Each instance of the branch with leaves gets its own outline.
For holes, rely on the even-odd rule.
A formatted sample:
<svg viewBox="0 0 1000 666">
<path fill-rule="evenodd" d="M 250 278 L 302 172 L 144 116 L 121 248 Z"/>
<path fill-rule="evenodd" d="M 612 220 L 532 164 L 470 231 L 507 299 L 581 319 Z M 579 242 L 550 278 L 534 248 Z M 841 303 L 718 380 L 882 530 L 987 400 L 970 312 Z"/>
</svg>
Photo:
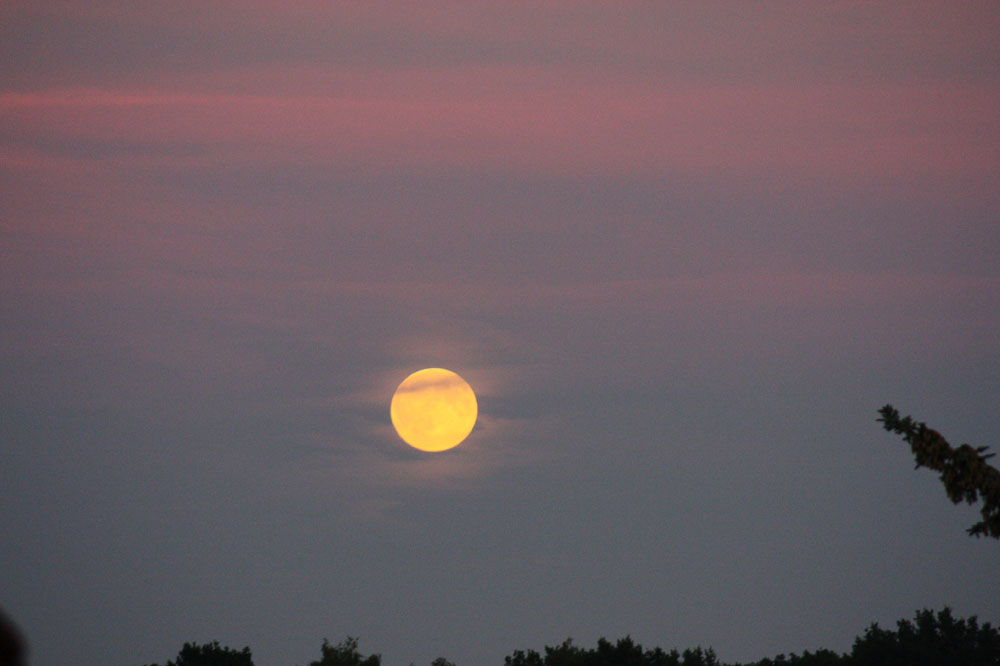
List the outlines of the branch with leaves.
<svg viewBox="0 0 1000 666">
<path fill-rule="evenodd" d="M 909 416 L 901 418 L 899 412 L 889 404 L 878 410 L 881 416 L 878 420 L 886 430 L 900 435 L 910 445 L 916 460 L 916 468 L 925 467 L 941 472 L 940 478 L 951 501 L 956 504 L 964 501 L 970 504 L 982 499 L 981 520 L 966 530 L 972 536 L 987 536 L 1000 539 L 1000 471 L 985 462 L 996 454 L 986 452 L 987 446 L 973 447 L 965 443 L 953 448 L 938 432 L 921 422 L 916 422 Z"/>
</svg>

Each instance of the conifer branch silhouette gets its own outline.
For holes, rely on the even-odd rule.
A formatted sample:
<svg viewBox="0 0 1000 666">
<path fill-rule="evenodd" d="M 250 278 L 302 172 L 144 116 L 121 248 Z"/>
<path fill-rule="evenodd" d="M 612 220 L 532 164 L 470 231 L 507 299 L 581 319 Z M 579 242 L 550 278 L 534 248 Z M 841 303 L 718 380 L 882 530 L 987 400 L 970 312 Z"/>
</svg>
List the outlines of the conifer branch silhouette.
<svg viewBox="0 0 1000 666">
<path fill-rule="evenodd" d="M 972 504 L 981 498 L 983 502 L 981 510 L 982 519 L 966 530 L 972 536 L 985 536 L 1000 539 L 1000 471 L 985 462 L 996 454 L 986 453 L 988 446 L 973 447 L 964 443 L 957 447 L 951 446 L 942 435 L 922 422 L 916 422 L 910 416 L 902 417 L 893 406 L 887 404 L 879 410 L 880 416 L 878 420 L 886 430 L 900 435 L 910 445 L 916 459 L 916 468 L 925 467 L 941 472 L 940 477 L 950 500 L 956 504 L 963 501 Z"/>
</svg>

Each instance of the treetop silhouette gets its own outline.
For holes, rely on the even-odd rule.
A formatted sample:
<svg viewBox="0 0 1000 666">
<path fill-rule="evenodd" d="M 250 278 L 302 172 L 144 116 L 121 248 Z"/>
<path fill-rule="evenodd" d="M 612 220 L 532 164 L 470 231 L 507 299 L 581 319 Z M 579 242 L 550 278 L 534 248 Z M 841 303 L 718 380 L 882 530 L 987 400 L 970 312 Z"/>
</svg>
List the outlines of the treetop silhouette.
<svg viewBox="0 0 1000 666">
<path fill-rule="evenodd" d="M 216 641 L 202 645 L 191 643 L 185 643 L 175 660 L 168 660 L 164 666 L 254 666 L 249 646 L 239 650 L 222 646 Z M 158 666 L 156 663 L 149 666 Z"/>
<path fill-rule="evenodd" d="M 780 655 L 751 662 L 735 663 L 721 661 L 711 648 L 677 649 L 645 648 L 628 636 L 613 642 L 601 637 L 594 648 L 585 648 L 568 639 L 555 646 L 547 646 L 540 652 L 532 649 L 515 651 L 504 659 L 504 666 L 1000 666 L 1000 630 L 987 623 L 980 624 L 975 615 L 967 619 L 953 617 L 949 607 L 937 612 L 926 609 L 917 612 L 912 620 L 898 620 L 895 630 L 882 628 L 876 623 L 870 624 L 863 634 L 855 638 L 851 651 L 842 655 L 827 649 Z M 237 651 L 214 642 L 205 645 L 185 644 L 176 660 L 167 662 L 167 666 L 253 666 L 249 648 Z M 381 655 L 364 656 L 357 649 L 358 639 L 349 637 L 334 646 L 324 639 L 319 661 L 310 662 L 309 666 L 380 666 Z M 452 661 L 438 656 L 430 666 L 456 666 Z"/>
<path fill-rule="evenodd" d="M 963 501 L 972 504 L 982 497 L 981 520 L 966 530 L 969 534 L 976 537 L 985 536 L 1000 539 L 1000 472 L 985 461 L 994 456 L 986 446 L 973 447 L 964 443 L 957 447 L 951 446 L 942 435 L 922 422 L 916 422 L 910 416 L 902 417 L 893 406 L 887 404 L 879 410 L 881 416 L 878 420 L 886 430 L 899 434 L 909 443 L 916 459 L 916 468 L 925 467 L 941 472 L 940 478 L 951 501 L 956 504 Z"/>
<path fill-rule="evenodd" d="M 358 639 L 350 636 L 339 643 L 332 645 L 324 638 L 321 648 L 321 660 L 310 662 L 309 666 L 381 666 L 381 654 L 375 654 L 365 657 L 358 651 Z"/>
</svg>

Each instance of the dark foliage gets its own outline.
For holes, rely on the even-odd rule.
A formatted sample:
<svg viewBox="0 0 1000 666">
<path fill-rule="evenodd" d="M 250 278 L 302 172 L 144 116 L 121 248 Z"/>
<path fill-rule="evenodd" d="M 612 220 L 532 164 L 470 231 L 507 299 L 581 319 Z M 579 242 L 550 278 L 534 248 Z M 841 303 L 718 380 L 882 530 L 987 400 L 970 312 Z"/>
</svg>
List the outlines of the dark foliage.
<svg viewBox="0 0 1000 666">
<path fill-rule="evenodd" d="M 201 645 L 186 642 L 175 660 L 168 661 L 165 666 L 253 666 L 252 656 L 248 646 L 239 651 L 221 645 L 216 641 Z M 159 666 L 155 664 L 150 666 Z"/>
<path fill-rule="evenodd" d="M 856 640 L 849 654 L 841 654 L 825 649 L 800 654 L 779 655 L 741 666 L 1000 666 L 1000 632 L 987 623 L 980 626 L 976 618 L 954 619 L 949 608 L 935 613 L 927 609 L 917 612 L 913 621 L 900 620 L 895 631 L 882 629 L 874 623 Z M 660 648 L 646 649 L 626 637 L 613 643 L 601 638 L 594 649 L 581 648 L 568 639 L 558 646 L 546 646 L 543 652 L 518 650 L 504 659 L 505 666 L 724 666 L 712 650 L 699 648 L 666 652 Z"/>
<path fill-rule="evenodd" d="M 596 648 L 588 650 L 576 645 L 569 638 L 557 646 L 545 646 L 543 655 L 533 650 L 517 650 L 511 655 L 505 658 L 505 666 L 721 666 L 714 652 L 710 649 L 695 648 L 686 650 L 682 653 L 673 650 L 666 652 L 660 648 L 645 649 L 627 636 L 613 643 L 603 638 L 599 640 Z"/>
<path fill-rule="evenodd" d="M 712 649 L 700 648 L 665 651 L 658 647 L 647 650 L 627 636 L 614 642 L 601 638 L 594 648 L 582 648 L 569 639 L 556 646 L 546 646 L 541 653 L 534 650 L 517 650 L 504 659 L 504 666 L 1000 666 L 1000 631 L 987 623 L 980 625 L 975 615 L 969 619 L 953 618 L 950 608 L 935 612 L 925 609 L 917 612 L 913 620 L 899 620 L 895 630 L 884 629 L 873 623 L 855 640 L 850 653 L 840 654 L 824 649 L 774 657 L 744 664 L 723 664 Z M 167 662 L 166 666 L 253 666 L 249 648 L 237 651 L 212 643 L 204 645 L 185 644 L 176 660 Z M 311 662 L 308 666 L 381 666 L 381 655 L 364 656 L 358 651 L 358 639 L 350 637 L 333 646 L 324 638 L 320 660 Z M 437 657 L 430 666 L 456 666 L 444 657 Z"/>
<path fill-rule="evenodd" d="M 365 657 L 358 651 L 358 639 L 348 636 L 345 640 L 335 645 L 331 645 L 325 638 L 321 647 L 321 660 L 310 662 L 309 666 L 381 666 L 381 655 L 375 654 Z"/>
<path fill-rule="evenodd" d="M 916 613 L 915 621 L 898 620 L 896 631 L 882 629 L 873 623 L 861 637 L 856 638 L 848 663 L 852 666 L 1000 666 L 1000 632 L 986 623 L 980 626 L 974 616 L 968 619 L 954 619 L 949 608 L 935 613 L 926 609 Z"/>
<path fill-rule="evenodd" d="M 801 655 L 793 654 L 789 655 L 779 654 L 774 659 L 766 658 L 744 666 L 846 666 L 852 663 L 848 655 L 841 655 L 829 650 L 823 649 L 813 653 L 806 650 Z"/>
<path fill-rule="evenodd" d="M 982 446 L 974 448 L 966 443 L 954 448 L 936 431 L 927 427 L 925 423 L 915 421 L 909 416 L 901 418 L 898 411 L 889 404 L 879 410 L 881 422 L 886 430 L 902 435 L 905 441 L 909 443 L 916 459 L 916 467 L 926 467 L 940 472 L 940 478 L 945 487 L 948 496 L 954 504 L 963 501 L 972 504 L 981 498 L 983 502 L 981 513 L 982 519 L 967 530 L 970 535 L 991 537 L 1000 539 L 1000 472 L 985 461 L 994 455 L 985 453 L 989 447 Z"/>
<path fill-rule="evenodd" d="M 849 654 L 839 655 L 827 649 L 811 653 L 807 651 L 800 655 L 779 655 L 773 659 L 766 659 L 743 666 L 1000 666 L 1000 632 L 986 623 L 980 626 L 976 618 L 954 619 L 949 608 L 936 613 L 926 609 L 916 612 L 914 621 L 898 620 L 896 630 L 881 629 L 877 624 L 870 625 L 861 636 L 857 637 Z"/>
</svg>

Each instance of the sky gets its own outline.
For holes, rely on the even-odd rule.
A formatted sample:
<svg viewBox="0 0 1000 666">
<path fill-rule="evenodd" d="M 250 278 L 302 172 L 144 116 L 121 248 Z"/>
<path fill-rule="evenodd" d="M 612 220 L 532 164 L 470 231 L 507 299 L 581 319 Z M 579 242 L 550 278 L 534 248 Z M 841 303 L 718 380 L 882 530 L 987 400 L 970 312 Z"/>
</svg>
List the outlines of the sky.
<svg viewBox="0 0 1000 666">
<path fill-rule="evenodd" d="M 712 647 L 725 662 L 821 648 L 845 651 L 871 621 L 890 626 L 925 606 L 1000 623 L 1000 544 L 966 536 L 977 508 L 950 504 L 934 472 L 914 469 L 909 447 L 877 424 L 877 409 L 888 402 L 959 443 L 998 446 L 1000 430 L 1000 5 L 987 2 L 441 2 L 289 3 L 264 0 L 153 3 L 13 0 L 0 12 L 0 606 L 27 635 L 32 666 L 163 663 L 189 641 L 251 647 L 257 666 L 290 666 L 318 659 L 321 642 L 355 636 L 387 666 L 425 665 L 441 655 L 461 666 L 499 665 L 513 650 L 628 636 L 649 647 Z M 479 421 L 463 445 L 438 455 L 418 452 L 397 439 L 389 420 L 389 399 L 402 378 L 424 367 L 446 367 L 467 379 L 479 398 Z"/>
</svg>

